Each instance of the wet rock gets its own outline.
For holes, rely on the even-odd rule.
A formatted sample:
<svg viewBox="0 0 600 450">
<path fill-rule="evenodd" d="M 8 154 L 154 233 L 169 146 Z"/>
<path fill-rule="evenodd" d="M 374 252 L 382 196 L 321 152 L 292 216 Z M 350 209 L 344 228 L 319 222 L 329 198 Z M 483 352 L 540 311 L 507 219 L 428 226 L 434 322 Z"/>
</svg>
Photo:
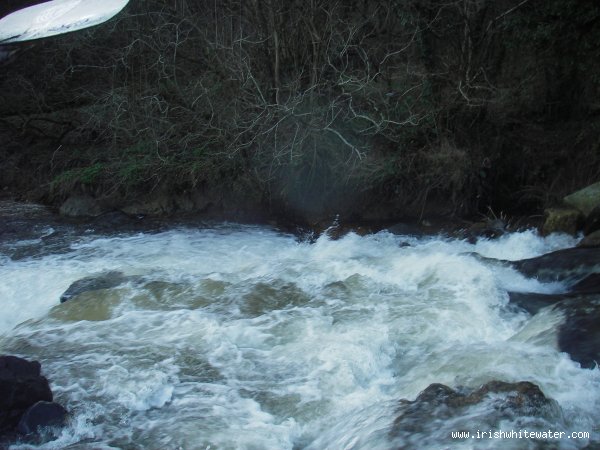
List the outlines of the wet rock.
<svg viewBox="0 0 600 450">
<path fill-rule="evenodd" d="M 600 231 L 600 206 L 596 206 L 590 213 L 587 217 L 583 229 L 585 234 L 590 235 L 595 232 Z"/>
<path fill-rule="evenodd" d="M 68 414 L 65 408 L 58 403 L 45 401 L 39 401 L 32 406 L 28 408 L 22 416 L 17 427 L 19 433 L 27 435 L 41 431 L 41 429 L 49 427 L 59 427 L 65 424 Z"/>
<path fill-rule="evenodd" d="M 544 282 L 552 281 L 577 280 L 581 279 L 590 274 L 600 272 L 600 251 L 594 248 L 576 247 L 557 251 L 534 258 L 517 261 L 511 263 L 512 266 L 526 276 L 531 277 L 535 277 Z"/>
<path fill-rule="evenodd" d="M 397 223 L 386 228 L 388 232 L 395 235 L 411 236 L 420 237 L 424 234 L 420 227 L 414 224 L 404 223 Z"/>
<path fill-rule="evenodd" d="M 596 294 L 600 294 L 600 273 L 593 273 L 580 280 L 571 286 L 568 292 L 553 294 L 549 294 L 525 292 L 509 292 L 509 302 L 523 309 L 531 314 L 537 314 L 540 309 L 562 303 L 566 305 L 566 301 L 570 301 L 576 304 L 577 301 L 583 301 L 587 299 L 589 295 Z"/>
<path fill-rule="evenodd" d="M 528 276 L 535 276 L 543 281 L 558 280 L 572 282 L 568 292 L 556 294 L 524 293 L 509 293 L 510 302 L 532 314 L 536 314 L 544 308 L 550 308 L 561 313 L 563 320 L 558 326 L 558 350 L 568 353 L 571 359 L 580 363 L 583 368 L 594 368 L 600 361 L 600 251 L 596 248 L 579 247 L 555 252 L 536 258 L 516 262 L 515 267 Z"/>
<path fill-rule="evenodd" d="M 600 361 L 600 274 L 591 274 L 571 287 L 569 292 L 557 294 L 523 293 L 509 293 L 510 302 L 534 315 L 547 308 L 560 312 L 562 319 L 557 327 L 558 349 L 563 352 L 568 353 L 571 359 L 581 364 L 582 368 L 594 368 Z"/>
<path fill-rule="evenodd" d="M 565 233 L 575 235 L 580 229 L 583 223 L 584 216 L 578 209 L 570 208 L 554 208 L 545 210 L 545 220 L 542 229 L 542 235 L 548 235 L 552 233 Z"/>
<path fill-rule="evenodd" d="M 39 401 L 51 402 L 53 398 L 47 379 L 41 375 L 41 367 L 38 361 L 30 361 L 14 356 L 0 356 L 0 434 L 9 433 L 15 430 L 22 416 L 27 409 Z"/>
<path fill-rule="evenodd" d="M 533 315 L 537 314 L 542 308 L 552 306 L 565 299 L 567 294 L 550 294 L 513 292 L 509 292 L 509 302 L 514 305 L 515 305 Z"/>
<path fill-rule="evenodd" d="M 558 339 L 559 349 L 564 352 L 568 353 L 572 360 L 580 363 L 583 368 L 595 368 L 600 362 L 600 294 L 593 294 L 584 298 L 580 298 L 576 301 L 564 300 L 553 307 L 559 310 L 563 313 L 565 317 L 564 321 L 559 328 Z"/>
<path fill-rule="evenodd" d="M 561 416 L 560 408 L 555 401 L 546 397 L 537 385 L 527 382 L 510 383 L 501 381 L 491 381 L 475 390 L 455 390 L 442 384 L 432 384 L 422 391 L 414 401 L 401 400 L 398 415 L 392 427 L 391 434 L 392 438 L 410 439 L 413 435 L 422 439 L 424 435 L 430 436 L 438 432 L 439 423 L 451 423 L 454 430 L 460 430 L 462 426 L 470 430 L 481 430 L 497 429 L 502 420 L 528 420 L 534 423 L 541 422 L 545 419 L 555 419 Z M 441 435 L 446 439 L 450 438 L 450 431 L 444 430 Z"/>
<path fill-rule="evenodd" d="M 577 247 L 582 247 L 589 248 L 600 247 L 600 230 L 598 230 L 586 236 L 578 243 Z"/>
<path fill-rule="evenodd" d="M 332 240 L 337 240 L 342 238 L 350 233 L 356 234 L 360 236 L 364 236 L 369 234 L 373 232 L 373 230 L 367 226 L 363 226 L 352 224 L 339 224 L 335 223 L 335 224 L 323 230 L 322 233 L 328 236 Z M 319 229 L 317 225 L 315 232 L 317 234 Z"/>
<path fill-rule="evenodd" d="M 497 238 L 505 234 L 506 230 L 506 223 L 501 219 L 494 219 L 481 222 L 477 222 L 471 225 L 467 230 L 467 236 L 471 241 L 475 240 L 479 238 Z"/>
<path fill-rule="evenodd" d="M 600 294 L 600 273 L 594 273 L 587 276 L 573 285 L 569 291 L 577 294 Z"/>
<path fill-rule="evenodd" d="M 567 196 L 563 199 L 564 203 L 579 210 L 587 217 L 589 216 L 593 209 L 600 206 L 600 182 L 598 182 Z"/>
<path fill-rule="evenodd" d="M 116 287 L 130 280 L 130 277 L 124 276 L 122 272 L 116 271 L 111 271 L 103 274 L 83 278 L 72 283 L 64 293 L 60 297 L 60 302 L 64 303 L 72 298 L 85 292 L 111 288 Z"/>
<path fill-rule="evenodd" d="M 91 217 L 95 217 L 99 216 L 105 212 L 104 210 L 97 200 L 87 195 L 76 195 L 68 198 L 61 206 L 59 211 L 62 216 L 76 218 Z"/>
</svg>

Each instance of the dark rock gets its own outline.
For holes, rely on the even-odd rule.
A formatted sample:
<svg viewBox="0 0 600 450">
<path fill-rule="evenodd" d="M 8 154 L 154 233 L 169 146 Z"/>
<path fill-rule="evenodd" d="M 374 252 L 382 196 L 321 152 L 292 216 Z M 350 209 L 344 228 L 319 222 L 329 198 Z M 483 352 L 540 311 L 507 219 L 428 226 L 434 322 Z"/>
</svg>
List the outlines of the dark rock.
<svg viewBox="0 0 600 450">
<path fill-rule="evenodd" d="M 133 203 L 122 208 L 123 212 L 128 215 L 135 216 L 141 215 L 156 216 L 170 215 L 174 213 L 176 209 L 176 205 L 173 197 L 166 193 L 157 193 L 139 199 Z"/>
<path fill-rule="evenodd" d="M 220 193 L 216 190 L 195 190 L 190 193 L 190 199 L 194 205 L 194 209 L 199 212 L 205 212 L 217 205 L 221 205 L 223 200 L 223 193 Z"/>
<path fill-rule="evenodd" d="M 475 390 L 455 390 L 442 384 L 432 384 L 419 394 L 415 401 L 401 400 L 397 416 L 390 433 L 393 438 L 409 438 L 416 435 L 421 439 L 425 435 L 429 436 L 436 432 L 441 422 L 451 424 L 455 431 L 462 424 L 469 426 L 471 430 L 497 428 L 502 421 L 525 418 L 529 420 L 557 418 L 561 416 L 560 408 L 555 401 L 546 397 L 537 385 L 529 382 L 521 382 L 511 383 L 499 381 L 491 381 Z M 450 432 L 442 432 L 443 437 L 449 439 Z"/>
<path fill-rule="evenodd" d="M 386 228 L 388 232 L 395 235 L 410 236 L 420 237 L 424 234 L 420 227 L 416 225 L 412 224 L 404 223 L 397 223 Z"/>
<path fill-rule="evenodd" d="M 563 318 L 558 327 L 558 346 L 559 350 L 568 354 L 572 360 L 580 363 L 583 368 L 594 368 L 600 361 L 600 274 L 594 274 L 587 277 L 573 286 L 570 292 L 559 294 L 520 293 L 509 293 L 510 302 L 532 314 L 536 314 L 542 309 L 548 307 L 560 312 Z"/>
<path fill-rule="evenodd" d="M 97 200 L 87 195 L 77 195 L 68 198 L 61 206 L 59 211 L 62 216 L 77 218 L 88 217 L 96 217 L 105 212 Z"/>
<path fill-rule="evenodd" d="M 580 280 L 571 286 L 568 292 L 553 294 L 549 294 L 524 292 L 509 292 L 509 302 L 525 310 L 531 314 L 536 314 L 540 309 L 561 303 L 565 306 L 569 301 L 575 303 L 579 301 L 584 301 L 592 294 L 600 294 L 600 273 L 593 273 Z"/>
<path fill-rule="evenodd" d="M 506 231 L 507 225 L 505 221 L 501 219 L 494 219 L 492 220 L 487 220 L 485 223 L 485 227 L 483 231 L 483 236 L 495 238 L 504 235 Z"/>
<path fill-rule="evenodd" d="M 589 235 L 597 231 L 600 231 L 600 206 L 596 206 L 590 213 L 586 218 L 585 223 L 583 228 L 585 235 Z"/>
<path fill-rule="evenodd" d="M 550 294 L 513 292 L 509 292 L 509 302 L 515 305 L 533 315 L 539 312 L 543 308 L 556 304 L 559 302 L 564 300 L 568 294 Z"/>
<path fill-rule="evenodd" d="M 559 349 L 564 352 L 568 353 L 572 360 L 580 363 L 583 368 L 595 368 L 600 361 L 600 294 L 594 294 L 584 298 L 580 298 L 576 301 L 563 301 L 553 307 L 559 310 L 565 315 L 565 319 L 559 328 L 558 339 Z"/>
<path fill-rule="evenodd" d="M 27 410 L 22 416 L 18 424 L 18 431 L 22 434 L 30 434 L 39 432 L 42 428 L 51 427 L 58 427 L 64 425 L 68 414 L 65 408 L 55 402 L 39 401 L 29 408 Z"/>
<path fill-rule="evenodd" d="M 480 222 L 476 222 L 472 224 L 465 230 L 461 234 L 456 236 L 458 238 L 465 239 L 474 244 L 479 238 L 493 239 L 497 238 L 505 234 L 506 230 L 506 223 L 500 219 L 494 219 Z"/>
<path fill-rule="evenodd" d="M 580 230 L 583 223 L 584 217 L 582 213 L 578 209 L 570 208 L 554 208 L 545 210 L 545 220 L 542 229 L 542 234 L 546 235 L 559 232 L 574 235 Z"/>
<path fill-rule="evenodd" d="M 23 413 L 31 406 L 39 401 L 51 402 L 53 398 L 47 379 L 40 374 L 40 364 L 36 361 L 31 362 L 14 356 L 0 356 L 0 434 L 9 432 L 16 427 Z"/>
<path fill-rule="evenodd" d="M 109 230 L 118 229 L 125 227 L 137 222 L 135 219 L 120 211 L 111 211 L 102 214 L 94 219 L 94 224 L 97 228 Z"/>
<path fill-rule="evenodd" d="M 367 226 L 362 226 L 351 224 L 340 224 L 336 223 L 324 229 L 321 233 L 328 236 L 332 240 L 337 240 L 342 238 L 351 232 L 360 236 L 364 236 L 373 232 L 373 230 Z M 316 226 L 315 229 L 315 233 L 319 233 L 320 226 Z"/>
<path fill-rule="evenodd" d="M 534 258 L 517 261 L 511 263 L 512 266 L 523 274 L 529 277 L 535 277 L 544 282 L 550 281 L 579 280 L 592 273 L 600 272 L 600 251 L 594 248 L 586 248 L 576 247 L 550 253 Z"/>
<path fill-rule="evenodd" d="M 185 212 L 189 213 L 195 211 L 195 205 L 193 199 L 188 195 L 174 195 L 173 200 L 175 205 L 175 209 L 179 212 Z"/>
<path fill-rule="evenodd" d="M 524 309 L 533 315 L 543 308 L 550 307 L 562 314 L 564 318 L 558 328 L 558 350 L 568 353 L 572 360 L 579 362 L 583 368 L 594 368 L 600 361 L 600 249 L 579 247 L 555 252 L 540 257 L 516 262 L 514 266 L 527 276 L 536 276 L 543 281 L 554 280 L 572 282 L 568 292 L 556 294 L 522 293 L 509 293 L 510 302 Z"/>
<path fill-rule="evenodd" d="M 594 273 L 587 276 L 573 285 L 569 291 L 577 294 L 600 294 L 600 273 Z"/>
<path fill-rule="evenodd" d="M 577 246 L 579 247 L 592 248 L 596 247 L 600 247 L 600 230 L 597 230 L 586 236 L 579 242 Z"/>
<path fill-rule="evenodd" d="M 129 277 L 124 276 L 122 272 L 116 271 L 111 271 L 106 273 L 95 276 L 86 277 L 72 283 L 66 291 L 60 296 L 60 302 L 64 303 L 72 298 L 85 292 L 112 288 L 120 285 L 128 281 Z"/>
<path fill-rule="evenodd" d="M 4 380 L 8 377 L 16 376 L 17 377 L 35 377 L 40 375 L 41 367 L 40 363 L 36 361 L 30 361 L 14 356 L 7 355 L 5 356 L 0 356 L 0 380 Z"/>
</svg>

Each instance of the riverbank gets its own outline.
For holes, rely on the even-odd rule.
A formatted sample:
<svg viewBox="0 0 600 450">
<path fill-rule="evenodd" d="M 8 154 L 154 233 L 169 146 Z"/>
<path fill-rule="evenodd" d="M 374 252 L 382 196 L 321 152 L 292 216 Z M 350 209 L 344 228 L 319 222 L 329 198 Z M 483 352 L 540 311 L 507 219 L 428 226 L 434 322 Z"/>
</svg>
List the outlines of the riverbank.
<svg viewBox="0 0 600 450">
<path fill-rule="evenodd" d="M 324 233 L 336 240 L 351 231 L 360 235 L 372 234 L 384 230 L 400 235 L 424 236 L 429 235 L 444 235 L 461 239 L 492 238 L 510 232 L 531 228 L 541 229 L 543 216 L 509 217 L 503 214 L 498 217 L 491 211 L 470 219 L 441 214 L 416 217 L 393 213 L 380 209 L 378 215 L 372 214 L 365 217 L 332 213 L 324 217 L 305 217 L 279 210 L 274 211 L 265 206 L 255 205 L 253 210 L 246 209 L 247 205 L 229 209 L 211 207 L 201 210 L 195 210 L 190 203 L 182 202 L 189 206 L 180 210 L 175 206 L 169 209 L 159 209 L 156 205 L 175 205 L 183 203 L 163 196 L 156 200 L 126 204 L 120 208 L 113 203 L 104 203 L 86 195 L 77 195 L 69 198 L 61 205 L 42 205 L 30 202 L 25 203 L 17 201 L 17 196 L 6 191 L 0 198 L 6 210 L 31 204 L 31 213 L 42 221 L 70 223 L 79 226 L 89 226 L 106 232 L 133 229 L 153 229 L 177 226 L 192 226 L 196 224 L 225 222 L 271 226 L 279 230 L 314 239 Z M 7 222 L 3 227 L 5 231 L 16 231 L 17 225 L 9 226 Z"/>
</svg>

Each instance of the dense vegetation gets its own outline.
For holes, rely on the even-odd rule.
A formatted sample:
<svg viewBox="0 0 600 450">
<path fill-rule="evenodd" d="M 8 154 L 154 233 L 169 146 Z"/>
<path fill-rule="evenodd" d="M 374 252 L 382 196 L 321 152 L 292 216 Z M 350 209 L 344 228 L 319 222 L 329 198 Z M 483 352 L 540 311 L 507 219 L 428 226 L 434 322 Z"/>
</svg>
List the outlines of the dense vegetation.
<svg viewBox="0 0 600 450">
<path fill-rule="evenodd" d="M 84 191 L 116 204 L 152 191 L 173 194 L 204 192 L 221 199 L 221 205 L 251 205 L 308 216 L 337 212 L 364 218 L 435 213 L 476 214 L 487 210 L 531 213 L 572 190 L 600 178 L 600 3 L 592 0 L 416 0 L 278 1 L 132 0 L 126 10 L 110 22 L 90 30 L 22 46 L 18 59 L 2 68 L 0 83 L 0 152 L 4 186 L 56 203 L 72 192 Z"/>
</svg>

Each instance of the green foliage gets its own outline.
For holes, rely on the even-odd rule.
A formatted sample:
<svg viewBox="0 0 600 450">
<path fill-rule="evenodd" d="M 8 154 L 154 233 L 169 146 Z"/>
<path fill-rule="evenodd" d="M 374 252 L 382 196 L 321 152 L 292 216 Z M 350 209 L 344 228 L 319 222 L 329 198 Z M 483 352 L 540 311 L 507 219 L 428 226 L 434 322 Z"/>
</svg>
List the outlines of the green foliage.
<svg viewBox="0 0 600 450">
<path fill-rule="evenodd" d="M 95 183 L 103 177 L 106 170 L 105 164 L 99 162 L 87 167 L 74 168 L 66 170 L 55 176 L 51 183 L 53 189 L 61 189 L 73 187 L 75 184 L 91 185 Z"/>
</svg>

